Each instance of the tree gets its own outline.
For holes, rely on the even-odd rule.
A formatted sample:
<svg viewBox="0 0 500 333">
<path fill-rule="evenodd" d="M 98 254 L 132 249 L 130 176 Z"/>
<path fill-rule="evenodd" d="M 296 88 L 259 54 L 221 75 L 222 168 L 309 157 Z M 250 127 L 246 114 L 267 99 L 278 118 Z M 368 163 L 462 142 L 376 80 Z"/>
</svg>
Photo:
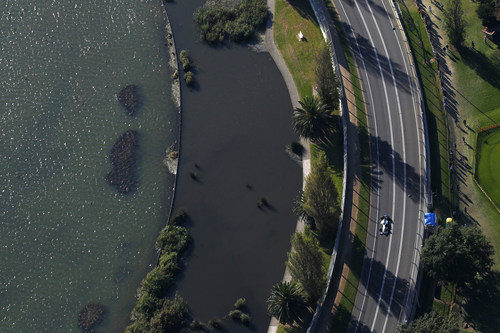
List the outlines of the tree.
<svg viewBox="0 0 500 333">
<path fill-rule="evenodd" d="M 309 139 L 314 142 L 324 141 L 332 131 L 334 131 L 336 126 L 335 118 L 326 105 L 322 103 L 320 99 L 316 97 L 306 97 L 301 101 L 299 101 L 301 107 L 295 107 L 292 118 L 293 129 L 301 136 Z"/>
<path fill-rule="evenodd" d="M 481 232 L 479 228 L 461 226 L 456 223 L 452 223 L 449 227 L 438 227 L 435 233 L 426 242 L 422 252 L 421 261 L 430 276 L 436 278 L 442 282 L 454 283 L 458 286 L 463 286 L 474 282 L 476 278 L 486 276 L 490 271 L 492 267 L 494 250 L 492 246 Z"/>
<path fill-rule="evenodd" d="M 267 301 L 269 314 L 277 318 L 280 323 L 287 325 L 298 321 L 305 312 L 306 310 L 306 302 L 302 294 L 302 290 L 296 282 L 292 281 L 290 282 L 280 282 L 273 286 L 270 296 Z"/>
<path fill-rule="evenodd" d="M 325 153 L 320 151 L 316 159 L 312 159 L 312 164 L 311 173 L 307 176 L 304 191 L 304 200 L 303 207 L 306 213 L 314 219 L 314 224 L 321 238 L 325 238 L 333 234 L 333 230 L 337 225 L 340 213 L 340 209 L 337 202 L 338 198 L 338 193 L 331 177 L 330 170 Z"/>
<path fill-rule="evenodd" d="M 482 24 L 486 26 L 491 24 L 494 23 L 495 19 L 495 11 L 496 1 L 494 0 L 480 0 L 480 3 L 476 10 L 478 17 L 482 20 Z"/>
<path fill-rule="evenodd" d="M 340 82 L 337 76 L 333 70 L 331 55 L 329 49 L 326 47 L 322 47 L 315 55 L 315 66 L 314 70 L 316 87 L 319 96 L 323 104 L 327 105 L 330 110 L 334 110 L 338 109 L 339 101 Z"/>
<path fill-rule="evenodd" d="M 326 271 L 323 265 L 324 257 L 320 247 L 319 242 L 312 233 L 308 227 L 303 232 L 293 234 L 291 241 L 293 250 L 288 253 L 288 260 L 287 265 L 293 278 L 298 281 L 312 302 L 316 302 L 320 297 L 325 287 L 325 279 Z"/>
<path fill-rule="evenodd" d="M 162 307 L 158 313 L 157 312 L 150 322 L 150 327 L 153 332 L 177 332 L 186 325 L 188 313 L 187 305 L 181 297 L 177 295 L 172 299 L 165 299 Z"/>
<path fill-rule="evenodd" d="M 403 325 L 398 328 L 397 333 L 429 333 L 433 332 L 446 333 L 459 333 L 460 331 L 456 318 L 450 318 L 444 317 L 435 312 L 427 313 L 410 323 L 410 325 Z"/>
<path fill-rule="evenodd" d="M 464 12 L 462 7 L 461 0 L 450 0 L 447 4 L 445 10 L 444 23 L 444 27 L 450 41 L 454 45 L 458 47 L 462 45 L 465 39 L 466 33 L 466 28 L 467 24 L 464 18 Z"/>
</svg>

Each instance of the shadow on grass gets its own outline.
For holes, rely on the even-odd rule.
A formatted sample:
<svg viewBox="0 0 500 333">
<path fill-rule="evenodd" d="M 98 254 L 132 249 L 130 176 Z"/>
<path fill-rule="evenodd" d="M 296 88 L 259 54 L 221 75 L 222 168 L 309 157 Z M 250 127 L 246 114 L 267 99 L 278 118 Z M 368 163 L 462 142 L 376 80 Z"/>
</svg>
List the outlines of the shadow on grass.
<svg viewBox="0 0 500 333">
<path fill-rule="evenodd" d="M 471 286 L 462 292 L 461 295 L 465 299 L 465 303 L 463 307 L 466 313 L 464 317 L 468 322 L 472 322 L 475 326 L 474 328 L 482 332 L 498 332 L 500 325 L 500 302 L 498 301 L 500 298 L 500 272 L 491 272 L 490 275 L 481 281 Z"/>
<path fill-rule="evenodd" d="M 296 0 L 287 0 L 288 3 L 304 18 L 311 21 L 312 22 L 316 25 L 318 25 L 316 18 L 312 9 L 308 1 Z"/>
<path fill-rule="evenodd" d="M 463 61 L 466 65 L 472 69 L 484 80 L 489 83 L 496 88 L 500 88 L 500 61 L 495 61 L 489 58 L 483 53 L 475 49 L 467 47 L 462 47 L 459 51 Z"/>
</svg>

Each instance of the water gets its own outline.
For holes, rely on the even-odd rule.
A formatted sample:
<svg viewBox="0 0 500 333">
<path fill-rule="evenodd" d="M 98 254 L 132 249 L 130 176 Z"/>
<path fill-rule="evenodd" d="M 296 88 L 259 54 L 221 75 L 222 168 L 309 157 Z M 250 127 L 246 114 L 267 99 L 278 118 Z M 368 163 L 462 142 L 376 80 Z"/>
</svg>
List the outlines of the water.
<svg viewBox="0 0 500 333">
<path fill-rule="evenodd" d="M 78 331 L 77 316 L 81 308 L 89 302 L 102 302 L 106 307 L 107 315 L 101 331 L 121 330 L 126 325 L 136 289 L 140 281 L 151 268 L 154 240 L 165 219 L 170 202 L 173 177 L 162 164 L 165 150 L 176 138 L 177 121 L 170 95 L 170 77 L 164 44 L 164 12 L 160 0 L 127 1 L 123 0 L 76 1 L 60 0 L 36 2 L 25 0 L 3 0 L 0 6 L 0 160 L 0 331 Z M 140 150 L 138 164 L 139 186 L 135 193 L 127 195 L 118 194 L 104 179 L 111 167 L 108 155 L 115 140 L 127 129 L 138 129 Z M 140 86 L 144 100 L 142 108 L 134 119 L 128 116 L 115 97 L 120 89 L 130 83 Z"/>
<path fill-rule="evenodd" d="M 266 302 L 273 284 L 281 281 L 285 268 L 286 253 L 290 247 L 289 240 L 297 221 L 292 211 L 292 205 L 302 182 L 301 166 L 285 153 L 285 146 L 298 139 L 291 128 L 292 105 L 284 82 L 269 53 L 256 53 L 248 48 L 233 45 L 219 48 L 210 47 L 200 41 L 198 31 L 192 19 L 193 12 L 204 0 L 183 0 L 168 4 L 167 7 L 178 49 L 189 49 L 196 68 L 195 74 L 198 85 L 193 91 L 183 86 L 183 123 L 178 184 L 175 201 L 175 207 L 185 207 L 190 219 L 188 225 L 194 239 L 186 262 L 187 266 L 177 282 L 177 290 L 187 301 L 194 317 L 203 322 L 227 315 L 237 298 L 246 297 L 252 324 L 249 328 L 230 321 L 223 321 L 227 332 L 266 332 L 270 318 L 267 313 Z M 264 196 L 269 200 L 271 207 L 260 210 L 256 204 Z M 197 172 L 199 181 L 192 181 L 189 172 Z"/>
</svg>

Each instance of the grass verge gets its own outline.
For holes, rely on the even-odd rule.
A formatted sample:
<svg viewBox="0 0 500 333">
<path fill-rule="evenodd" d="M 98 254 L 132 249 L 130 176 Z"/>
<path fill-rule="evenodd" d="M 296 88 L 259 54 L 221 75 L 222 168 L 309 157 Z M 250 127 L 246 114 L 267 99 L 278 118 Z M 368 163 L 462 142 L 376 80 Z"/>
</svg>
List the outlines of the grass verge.
<svg viewBox="0 0 500 333">
<path fill-rule="evenodd" d="M 452 195 L 450 185 L 449 154 L 449 142 L 448 127 L 446 115 L 443 105 L 443 97 L 441 92 L 437 67 L 429 37 L 424 23 L 414 2 L 407 0 L 395 0 L 401 10 L 402 18 L 402 23 L 407 36 L 414 59 L 418 78 L 420 82 L 423 95 L 428 128 L 431 168 L 431 187 L 435 197 L 434 203 L 436 211 L 441 218 L 448 216 L 451 212 Z"/>
<path fill-rule="evenodd" d="M 314 54 L 320 47 L 324 47 L 325 43 L 311 7 L 307 1 L 295 0 L 286 1 L 284 0 L 275 0 L 274 35 L 275 42 L 292 76 L 297 87 L 298 92 L 301 98 L 312 95 L 312 88 L 314 85 Z M 306 40 L 300 42 L 296 36 L 301 30 Z"/>
</svg>

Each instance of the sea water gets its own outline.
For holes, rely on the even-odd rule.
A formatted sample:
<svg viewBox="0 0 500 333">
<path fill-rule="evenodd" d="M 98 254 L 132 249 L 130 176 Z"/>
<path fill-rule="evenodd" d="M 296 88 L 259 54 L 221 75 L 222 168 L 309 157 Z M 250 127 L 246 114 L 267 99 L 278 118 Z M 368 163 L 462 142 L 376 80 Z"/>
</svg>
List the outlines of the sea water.
<svg viewBox="0 0 500 333">
<path fill-rule="evenodd" d="M 166 150 L 177 138 L 177 119 L 170 92 L 170 80 L 165 43 L 165 13 L 160 0 L 103 0 L 81 1 L 59 0 L 32 1 L 28 0 L 5 0 L 0 2 L 0 308 L 0 331 L 65 331 L 78 331 L 77 323 L 78 313 L 88 303 L 101 302 L 107 311 L 101 331 L 120 331 L 126 325 L 136 289 L 155 259 L 153 245 L 158 231 L 164 223 L 170 205 L 173 177 L 162 163 Z M 116 139 L 129 128 L 139 133 L 139 150 L 137 163 L 138 187 L 134 193 L 120 194 L 106 182 L 105 176 L 111 169 L 109 153 Z M 122 88 L 130 84 L 138 85 L 143 105 L 134 117 L 129 117 L 115 96 Z"/>
</svg>

